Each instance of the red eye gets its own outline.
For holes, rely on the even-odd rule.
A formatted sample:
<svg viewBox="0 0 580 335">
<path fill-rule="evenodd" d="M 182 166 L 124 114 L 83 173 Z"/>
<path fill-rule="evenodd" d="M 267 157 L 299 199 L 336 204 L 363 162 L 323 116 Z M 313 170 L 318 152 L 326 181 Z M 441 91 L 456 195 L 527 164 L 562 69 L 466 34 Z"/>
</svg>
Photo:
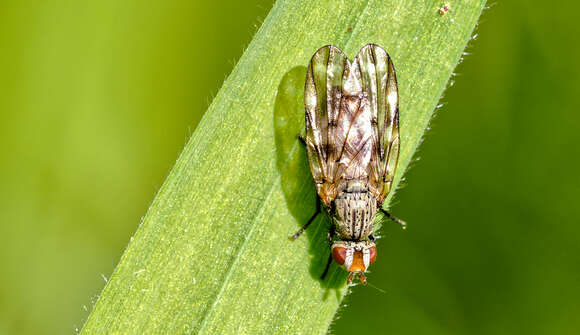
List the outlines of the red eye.
<svg viewBox="0 0 580 335">
<path fill-rule="evenodd" d="M 376 259 L 377 254 L 376 247 L 375 248 L 374 246 L 369 249 L 370 253 L 370 263 L 372 264 Z"/>
<path fill-rule="evenodd" d="M 346 249 L 343 247 L 334 247 L 332 251 L 333 259 L 340 265 L 344 265 L 346 257 Z"/>
</svg>

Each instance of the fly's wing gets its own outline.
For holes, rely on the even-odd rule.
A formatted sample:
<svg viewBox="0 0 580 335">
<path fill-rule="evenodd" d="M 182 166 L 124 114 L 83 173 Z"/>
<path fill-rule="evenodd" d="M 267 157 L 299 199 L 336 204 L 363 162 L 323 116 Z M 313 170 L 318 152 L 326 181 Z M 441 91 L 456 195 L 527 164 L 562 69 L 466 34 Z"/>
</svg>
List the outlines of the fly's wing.
<svg viewBox="0 0 580 335">
<path fill-rule="evenodd" d="M 360 50 L 352 66 L 358 68 L 363 94 L 366 98 L 372 118 L 372 148 L 373 152 L 368 166 L 369 184 L 370 190 L 376 195 L 379 205 L 383 202 L 391 188 L 397 165 L 400 143 L 398 105 L 398 89 L 395 70 L 390 57 L 385 50 L 377 45 L 369 44 Z"/>
<path fill-rule="evenodd" d="M 311 169 L 319 197 L 329 207 L 340 191 L 350 188 L 348 181 L 354 181 L 355 187 L 364 187 L 369 179 L 369 166 L 373 156 L 375 143 L 373 139 L 373 111 L 363 87 L 361 68 L 356 64 L 351 64 L 344 53 L 334 46 L 327 46 L 318 50 L 311 60 L 307 74 L 305 93 L 306 117 L 306 139 Z"/>
<path fill-rule="evenodd" d="M 340 112 L 343 82 L 343 73 L 351 66 L 345 54 L 339 49 L 333 46 L 323 46 L 313 56 L 309 65 L 306 78 L 305 89 L 306 143 L 310 167 L 319 197 L 328 207 L 336 196 L 337 172 L 337 153 L 342 150 L 342 143 L 337 143 L 336 137 L 338 116 Z"/>
</svg>

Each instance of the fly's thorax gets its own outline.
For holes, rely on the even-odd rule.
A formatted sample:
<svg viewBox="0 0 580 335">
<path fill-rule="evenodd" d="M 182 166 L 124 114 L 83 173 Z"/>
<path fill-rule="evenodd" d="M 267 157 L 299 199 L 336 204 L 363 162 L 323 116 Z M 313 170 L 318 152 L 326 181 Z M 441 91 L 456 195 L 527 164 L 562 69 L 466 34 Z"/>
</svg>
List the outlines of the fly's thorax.
<svg viewBox="0 0 580 335">
<path fill-rule="evenodd" d="M 342 239 L 351 240 L 358 240 L 366 238 L 372 233 L 377 210 L 377 201 L 374 195 L 367 191 L 363 190 L 355 190 L 352 192 L 343 192 L 335 199 L 332 217 L 338 237 Z"/>
<path fill-rule="evenodd" d="M 344 267 L 348 272 L 360 274 L 366 272 L 368 268 L 376 259 L 377 253 L 375 243 L 371 241 L 366 240 L 364 241 L 335 241 L 332 247 L 332 255 L 335 262 Z"/>
</svg>

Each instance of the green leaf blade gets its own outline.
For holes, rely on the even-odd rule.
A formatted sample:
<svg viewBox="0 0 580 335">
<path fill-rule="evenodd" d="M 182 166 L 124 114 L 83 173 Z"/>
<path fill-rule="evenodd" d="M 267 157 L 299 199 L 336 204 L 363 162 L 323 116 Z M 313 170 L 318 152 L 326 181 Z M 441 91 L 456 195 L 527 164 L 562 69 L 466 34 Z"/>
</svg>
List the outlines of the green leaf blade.
<svg viewBox="0 0 580 335">
<path fill-rule="evenodd" d="M 366 43 L 377 43 L 390 52 L 397 70 L 401 100 L 400 109 L 402 146 L 396 183 L 398 183 L 416 148 L 448 79 L 457 62 L 484 5 L 485 1 L 464 1 L 444 16 L 438 13 L 439 2 L 402 1 L 387 4 L 383 1 L 278 1 L 204 116 L 157 196 L 85 325 L 82 333 L 184 333 L 219 334 L 325 333 L 346 291 L 343 271 L 333 266 L 328 279 L 322 283 L 319 279 L 329 251 L 325 241 L 328 221 L 322 214 L 301 239 L 291 242 L 286 238 L 298 229 L 313 212 L 315 196 L 306 161 L 306 153 L 296 139 L 303 126 L 302 91 L 305 69 L 311 55 L 322 45 L 335 44 L 351 57 Z"/>
</svg>

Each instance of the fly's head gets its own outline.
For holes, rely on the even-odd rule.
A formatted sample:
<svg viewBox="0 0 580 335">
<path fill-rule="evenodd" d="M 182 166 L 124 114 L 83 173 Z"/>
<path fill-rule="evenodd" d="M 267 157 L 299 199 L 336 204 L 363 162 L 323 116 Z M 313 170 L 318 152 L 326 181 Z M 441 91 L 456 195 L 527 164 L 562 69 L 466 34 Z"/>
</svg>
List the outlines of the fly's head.
<svg viewBox="0 0 580 335">
<path fill-rule="evenodd" d="M 349 271 L 348 281 L 349 285 L 353 279 L 355 274 L 358 274 L 360 280 L 363 285 L 366 285 L 366 278 L 364 274 L 368 268 L 376 259 L 377 253 L 375 243 L 371 241 L 335 241 L 332 247 L 332 254 L 334 261 Z"/>
</svg>

